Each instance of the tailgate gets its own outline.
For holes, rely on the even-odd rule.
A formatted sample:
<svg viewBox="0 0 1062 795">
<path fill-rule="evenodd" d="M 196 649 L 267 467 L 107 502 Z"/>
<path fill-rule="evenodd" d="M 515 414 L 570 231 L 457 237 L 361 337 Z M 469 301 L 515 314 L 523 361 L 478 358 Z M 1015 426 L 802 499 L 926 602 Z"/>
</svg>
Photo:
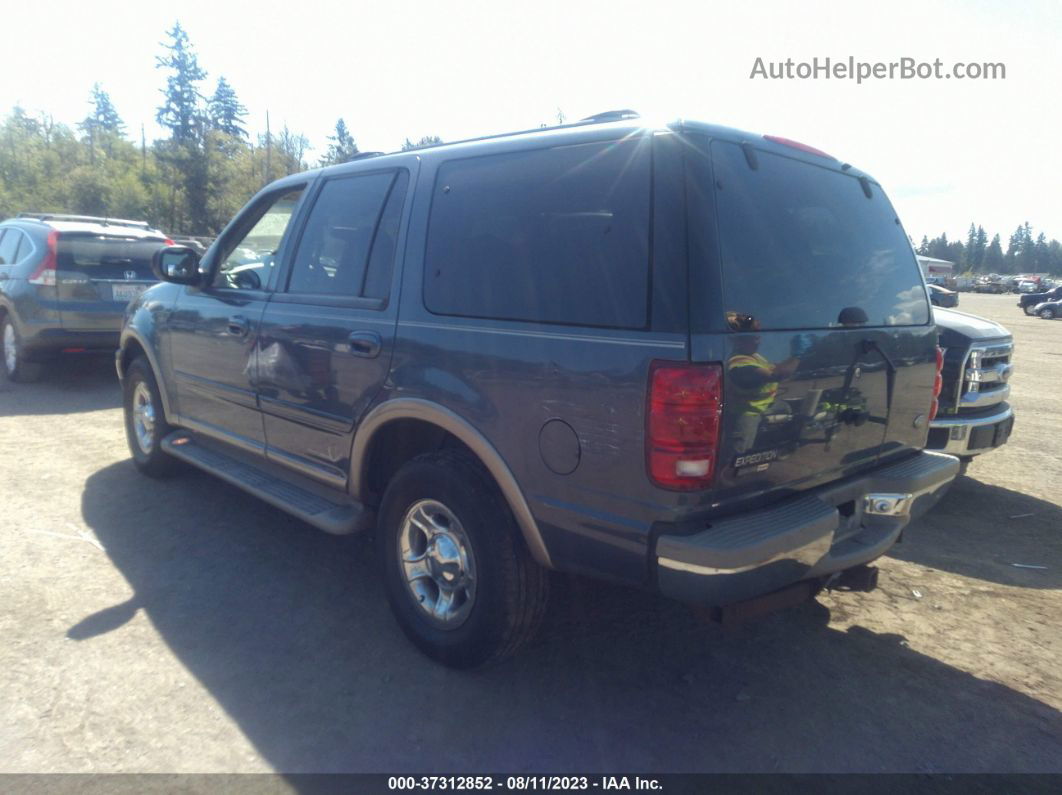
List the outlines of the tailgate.
<svg viewBox="0 0 1062 795">
<path fill-rule="evenodd" d="M 152 255 L 165 244 L 165 239 L 85 233 L 63 233 L 59 236 L 57 252 L 57 291 L 63 329 L 73 330 L 119 330 L 126 305 L 157 281 L 150 266 Z"/>
<path fill-rule="evenodd" d="M 890 204 L 876 183 L 846 174 L 835 160 L 823 158 L 823 166 L 765 148 L 750 156 L 741 145 L 715 140 L 709 146 L 713 175 L 690 212 L 715 210 L 714 240 L 692 264 L 693 358 L 700 361 L 722 361 L 724 372 L 724 410 L 717 469 L 718 499 L 723 502 L 776 491 L 800 491 L 874 466 L 885 456 L 925 446 L 935 370 L 936 332 L 915 256 Z M 688 176 L 704 183 L 707 160 Z"/>
</svg>

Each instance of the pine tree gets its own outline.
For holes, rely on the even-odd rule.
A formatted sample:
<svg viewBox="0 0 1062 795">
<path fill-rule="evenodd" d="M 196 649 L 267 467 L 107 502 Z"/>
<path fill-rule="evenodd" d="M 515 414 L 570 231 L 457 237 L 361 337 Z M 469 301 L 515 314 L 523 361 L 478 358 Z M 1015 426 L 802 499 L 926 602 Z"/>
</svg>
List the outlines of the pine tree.
<svg viewBox="0 0 1062 795">
<path fill-rule="evenodd" d="M 979 269 L 984 263 L 987 241 L 987 237 L 985 231 L 982 226 L 978 225 L 975 243 L 975 250 L 972 259 L 975 269 Z"/>
<path fill-rule="evenodd" d="M 167 51 L 165 55 L 156 57 L 156 68 L 172 70 L 167 77 L 166 88 L 162 90 L 165 102 L 157 109 L 156 121 L 169 130 L 173 141 L 179 144 L 196 142 L 202 128 L 201 119 L 201 95 L 198 88 L 199 83 L 208 75 L 199 65 L 193 48 L 186 33 L 178 21 L 168 33 L 170 44 L 163 44 Z"/>
<path fill-rule="evenodd" d="M 218 80 L 214 94 L 208 102 L 208 113 L 213 129 L 236 138 L 245 138 L 247 133 L 243 125 L 247 109 L 238 100 L 236 93 L 226 79 L 222 76 Z"/>
<path fill-rule="evenodd" d="M 98 82 L 93 85 L 89 102 L 93 109 L 77 127 L 84 133 L 89 145 L 89 163 L 96 163 L 96 151 L 98 144 L 110 155 L 113 151 L 113 142 L 115 138 L 121 138 L 124 134 L 124 124 L 113 105 L 107 92 L 105 92 Z"/>
<path fill-rule="evenodd" d="M 925 256 L 929 256 L 929 242 L 928 237 L 924 235 L 920 244 L 918 247 L 917 252 L 920 255 Z"/>
<path fill-rule="evenodd" d="M 324 157 L 319 161 L 322 166 L 332 165 L 347 162 L 353 159 L 359 152 L 356 142 L 349 132 L 344 120 L 340 117 L 336 123 L 334 135 L 327 138 L 331 142 Z"/>
<path fill-rule="evenodd" d="M 995 234 L 992 239 L 985 252 L 983 264 L 985 271 L 991 273 L 998 273 L 1002 270 L 1004 263 L 1004 255 L 1001 247 L 1001 243 L 999 234 Z"/>
<path fill-rule="evenodd" d="M 77 126 L 90 136 L 99 133 L 111 133 L 120 136 L 124 134 L 124 124 L 113 105 L 108 93 L 102 89 L 98 82 L 92 86 L 91 97 L 89 101 L 93 108 L 92 112 Z"/>
<path fill-rule="evenodd" d="M 969 227 L 967 239 L 965 247 L 965 260 L 963 263 L 967 269 L 972 269 L 974 265 L 973 258 L 976 252 L 977 242 L 977 231 L 975 225 L 971 222 Z"/>
</svg>

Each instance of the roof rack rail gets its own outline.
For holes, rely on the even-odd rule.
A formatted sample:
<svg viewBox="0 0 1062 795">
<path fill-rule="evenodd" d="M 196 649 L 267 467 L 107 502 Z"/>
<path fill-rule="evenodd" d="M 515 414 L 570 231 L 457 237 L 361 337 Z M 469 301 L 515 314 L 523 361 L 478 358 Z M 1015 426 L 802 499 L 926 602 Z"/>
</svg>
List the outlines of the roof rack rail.
<svg viewBox="0 0 1062 795">
<path fill-rule="evenodd" d="M 44 221 L 61 221 L 95 223 L 107 226 L 119 226 L 142 229 L 152 229 L 149 222 L 124 219 L 71 214 L 53 213 L 19 212 L 17 217 Z"/>
<path fill-rule="evenodd" d="M 398 154 L 402 151 L 417 151 L 455 144 L 462 144 L 490 140 L 561 129 L 640 118 L 640 114 L 633 110 L 627 109 L 621 109 L 596 114 L 574 122 L 548 126 L 544 125 L 539 127 L 494 134 L 452 141 L 444 141 L 439 143 L 415 147 L 411 150 L 403 150 L 389 154 Z"/>
<path fill-rule="evenodd" d="M 629 109 L 620 109 L 601 112 L 581 119 L 579 123 L 603 123 L 628 119 L 636 119 L 640 118 L 640 114 L 636 111 Z"/>
<path fill-rule="evenodd" d="M 380 151 L 365 151 L 363 152 L 359 152 L 352 156 L 347 162 L 352 162 L 357 160 L 380 156 L 387 154 Z"/>
</svg>

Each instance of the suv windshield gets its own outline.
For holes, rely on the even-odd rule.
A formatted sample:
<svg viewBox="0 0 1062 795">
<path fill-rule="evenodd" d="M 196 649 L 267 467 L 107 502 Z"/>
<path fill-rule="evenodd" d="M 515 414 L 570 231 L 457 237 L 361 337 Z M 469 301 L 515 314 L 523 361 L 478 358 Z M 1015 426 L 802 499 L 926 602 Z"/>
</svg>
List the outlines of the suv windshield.
<svg viewBox="0 0 1062 795">
<path fill-rule="evenodd" d="M 856 308 L 865 312 L 868 326 L 922 325 L 929 321 L 929 309 L 916 259 L 893 208 L 877 184 L 805 162 L 757 150 L 754 170 L 739 145 L 716 141 L 711 146 L 715 173 L 724 303 L 731 326 L 767 329 L 809 329 L 838 327 L 841 310 Z"/>
</svg>

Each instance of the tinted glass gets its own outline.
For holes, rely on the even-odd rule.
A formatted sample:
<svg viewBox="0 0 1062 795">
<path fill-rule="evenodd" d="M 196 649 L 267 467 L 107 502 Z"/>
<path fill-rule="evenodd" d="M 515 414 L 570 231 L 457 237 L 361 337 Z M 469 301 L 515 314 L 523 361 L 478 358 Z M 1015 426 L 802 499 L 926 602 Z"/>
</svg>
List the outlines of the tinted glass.
<svg viewBox="0 0 1062 795">
<path fill-rule="evenodd" d="M 272 271 L 276 263 L 276 256 L 303 189 L 298 188 L 267 199 L 257 208 L 257 213 L 251 216 L 251 225 L 246 233 L 226 242 L 226 250 L 214 279 L 213 286 L 242 289 L 261 289 L 269 286 Z"/>
<path fill-rule="evenodd" d="M 16 261 L 15 257 L 19 243 L 19 239 L 21 235 L 17 230 L 11 229 L 3 230 L 4 234 L 0 241 L 0 264 L 12 264 Z"/>
<path fill-rule="evenodd" d="M 57 253 L 57 264 L 60 271 L 81 272 L 94 279 L 154 279 L 151 267 L 151 260 L 154 253 L 165 244 L 162 238 L 146 239 L 116 235 L 100 235 L 88 233 L 61 233 L 58 238 Z"/>
<path fill-rule="evenodd" d="M 738 145 L 716 141 L 712 145 L 722 266 L 724 302 L 728 319 L 741 318 L 764 329 L 801 329 L 837 327 L 841 310 L 855 306 L 867 313 L 868 325 L 915 325 L 929 322 L 929 308 L 915 256 L 890 203 L 876 184 L 868 183 L 872 198 L 867 198 L 858 179 L 824 168 L 764 152 L 757 152 L 758 168 L 753 171 Z"/>
<path fill-rule="evenodd" d="M 15 262 L 20 262 L 30 254 L 33 248 L 32 244 L 29 238 L 26 234 L 20 233 L 16 236 L 19 238 L 19 246 L 15 256 Z"/>
<path fill-rule="evenodd" d="M 378 222 L 395 174 L 390 172 L 332 179 L 326 182 L 315 200 L 296 253 L 288 288 L 288 292 L 354 296 L 360 295 L 364 285 L 369 254 Z"/>
<path fill-rule="evenodd" d="M 441 314 L 613 327 L 644 327 L 647 323 L 650 178 L 648 138 L 495 155 L 449 162 L 440 168 L 434 188 L 425 262 L 425 304 L 430 311 Z"/>
<path fill-rule="evenodd" d="M 407 173 L 403 171 L 398 174 L 392 187 L 374 239 L 362 294 L 366 297 L 383 299 L 389 295 L 398 234 L 408 179 Z"/>
</svg>

